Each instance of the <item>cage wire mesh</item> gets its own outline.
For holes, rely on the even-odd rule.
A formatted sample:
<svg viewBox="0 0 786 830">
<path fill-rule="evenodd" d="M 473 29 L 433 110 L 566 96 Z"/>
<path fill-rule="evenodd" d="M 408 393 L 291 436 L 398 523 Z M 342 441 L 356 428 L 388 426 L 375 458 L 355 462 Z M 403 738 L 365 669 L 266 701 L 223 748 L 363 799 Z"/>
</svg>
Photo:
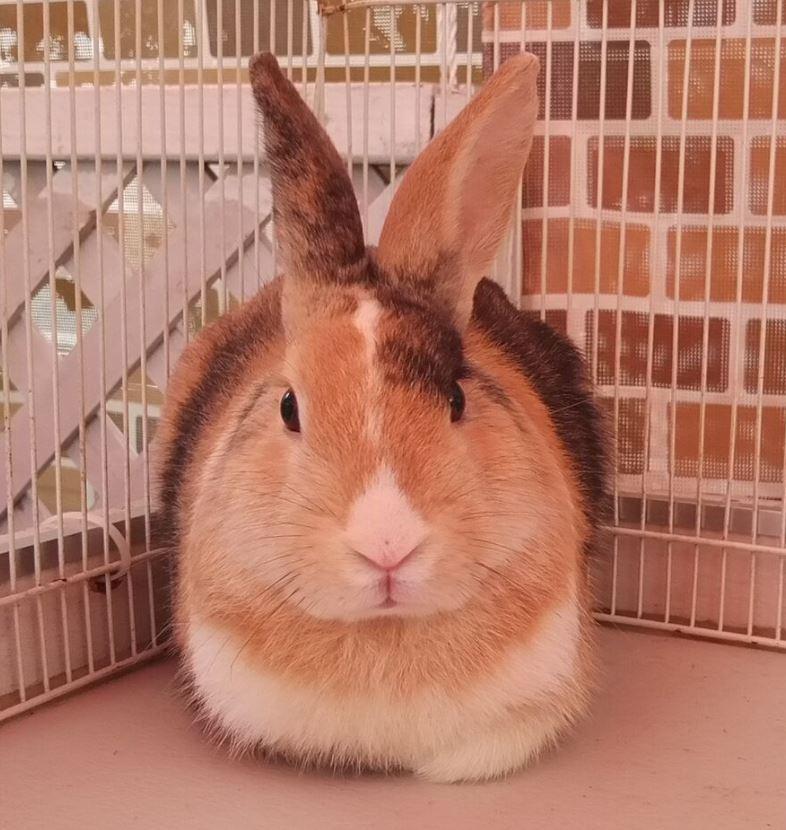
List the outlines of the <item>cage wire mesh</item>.
<svg viewBox="0 0 786 830">
<path fill-rule="evenodd" d="M 786 82 L 783 0 L 558 0 L 381 3 L 376 0 L 63 0 L 0 0 L 0 280 L 3 475 L 0 492 L 0 720 L 154 655 L 167 646 L 166 553 L 156 543 L 152 471 L 155 427 L 170 371 L 183 348 L 204 325 L 254 292 L 275 273 L 270 186 L 248 89 L 247 58 L 261 49 L 273 51 L 327 126 L 353 177 L 368 238 L 375 242 L 396 184 L 417 153 L 506 58 L 526 48 L 540 57 L 540 120 L 508 240 L 494 273 L 515 302 L 569 334 L 582 349 L 617 436 L 614 513 L 607 542 L 594 565 L 597 618 L 782 648 L 786 533 Z"/>
</svg>

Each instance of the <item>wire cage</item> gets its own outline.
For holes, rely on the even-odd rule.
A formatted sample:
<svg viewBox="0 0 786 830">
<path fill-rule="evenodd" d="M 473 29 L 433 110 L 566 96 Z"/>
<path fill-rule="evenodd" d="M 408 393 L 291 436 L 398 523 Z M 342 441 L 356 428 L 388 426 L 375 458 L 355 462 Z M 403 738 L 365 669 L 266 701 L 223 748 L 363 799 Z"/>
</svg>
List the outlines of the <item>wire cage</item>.
<svg viewBox="0 0 786 830">
<path fill-rule="evenodd" d="M 355 184 L 368 241 L 375 242 L 394 190 L 408 164 L 496 67 L 523 48 L 540 56 L 540 120 L 507 243 L 493 274 L 515 302 L 569 334 L 585 352 L 597 393 L 614 425 L 617 449 L 613 518 L 607 544 L 594 564 L 597 619 L 783 648 L 786 511 L 786 71 L 783 0 L 506 0 L 383 3 L 370 0 L 0 0 L 0 313 L 2 400 L 0 507 L 0 720 L 162 652 L 168 638 L 166 552 L 158 545 L 154 517 L 155 428 L 170 371 L 187 342 L 215 317 L 246 298 L 276 273 L 269 182 L 248 87 L 247 57 L 263 48 L 275 52 L 333 137 Z"/>
</svg>

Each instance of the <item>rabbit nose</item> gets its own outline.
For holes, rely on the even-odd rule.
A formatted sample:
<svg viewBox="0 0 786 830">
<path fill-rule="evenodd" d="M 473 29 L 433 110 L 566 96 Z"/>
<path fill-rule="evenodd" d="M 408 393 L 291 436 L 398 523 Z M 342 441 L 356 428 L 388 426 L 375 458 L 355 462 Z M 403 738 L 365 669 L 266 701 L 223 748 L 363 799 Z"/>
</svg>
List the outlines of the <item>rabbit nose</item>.
<svg viewBox="0 0 786 830">
<path fill-rule="evenodd" d="M 376 567 L 388 572 L 398 566 L 424 542 L 428 535 L 428 527 L 424 519 L 411 503 L 406 493 L 399 487 L 392 469 L 386 466 L 379 469 L 364 491 L 360 493 L 351 506 L 344 531 L 343 541 L 347 547 Z"/>
<path fill-rule="evenodd" d="M 355 549 L 354 552 L 362 559 L 373 566 L 389 574 L 411 559 L 417 552 L 420 546 L 418 545 L 408 550 L 399 548 L 384 543 L 379 547 L 374 549 L 373 551 L 365 552 Z"/>
</svg>

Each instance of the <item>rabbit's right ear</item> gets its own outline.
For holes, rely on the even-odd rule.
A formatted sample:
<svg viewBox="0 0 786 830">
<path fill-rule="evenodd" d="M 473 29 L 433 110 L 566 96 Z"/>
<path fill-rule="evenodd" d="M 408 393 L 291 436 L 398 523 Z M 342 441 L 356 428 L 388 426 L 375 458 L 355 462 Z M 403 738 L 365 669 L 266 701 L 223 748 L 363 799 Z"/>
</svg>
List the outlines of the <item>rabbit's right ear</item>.
<svg viewBox="0 0 786 830">
<path fill-rule="evenodd" d="M 451 315 L 460 331 L 467 323 L 472 312 L 472 300 L 478 280 L 486 276 L 507 230 L 523 169 L 529 155 L 538 108 L 536 85 L 539 63 L 532 53 L 522 53 L 507 60 L 456 118 L 428 146 L 408 170 L 392 202 L 380 238 L 377 254 L 378 263 L 395 280 L 424 283 Z"/>
<path fill-rule="evenodd" d="M 265 148 L 271 171 L 277 249 L 286 277 L 282 302 L 282 315 L 286 330 L 292 330 L 305 320 L 318 303 L 312 293 L 327 286 L 351 283 L 364 273 L 366 257 L 361 220 L 353 188 L 344 164 L 326 132 L 293 85 L 282 72 L 272 54 L 258 54 L 250 61 L 249 70 L 252 89 L 263 121 Z"/>
</svg>

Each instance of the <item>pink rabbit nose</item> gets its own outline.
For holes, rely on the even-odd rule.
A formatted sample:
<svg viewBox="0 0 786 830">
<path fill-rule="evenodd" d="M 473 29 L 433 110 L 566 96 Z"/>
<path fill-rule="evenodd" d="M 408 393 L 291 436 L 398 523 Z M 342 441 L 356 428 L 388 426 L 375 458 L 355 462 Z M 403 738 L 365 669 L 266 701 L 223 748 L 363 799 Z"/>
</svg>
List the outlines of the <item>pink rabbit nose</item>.
<svg viewBox="0 0 786 830">
<path fill-rule="evenodd" d="M 383 545 L 370 552 L 365 552 L 355 549 L 355 553 L 361 558 L 372 565 L 388 573 L 393 572 L 416 554 L 419 546 L 407 550 L 397 549 L 391 545 Z"/>
<path fill-rule="evenodd" d="M 414 553 L 427 539 L 428 529 L 424 520 L 398 485 L 393 471 L 386 466 L 379 469 L 364 491 L 360 494 L 351 506 L 347 520 L 344 539 L 346 546 L 367 562 L 387 573 L 398 567 Z"/>
</svg>

